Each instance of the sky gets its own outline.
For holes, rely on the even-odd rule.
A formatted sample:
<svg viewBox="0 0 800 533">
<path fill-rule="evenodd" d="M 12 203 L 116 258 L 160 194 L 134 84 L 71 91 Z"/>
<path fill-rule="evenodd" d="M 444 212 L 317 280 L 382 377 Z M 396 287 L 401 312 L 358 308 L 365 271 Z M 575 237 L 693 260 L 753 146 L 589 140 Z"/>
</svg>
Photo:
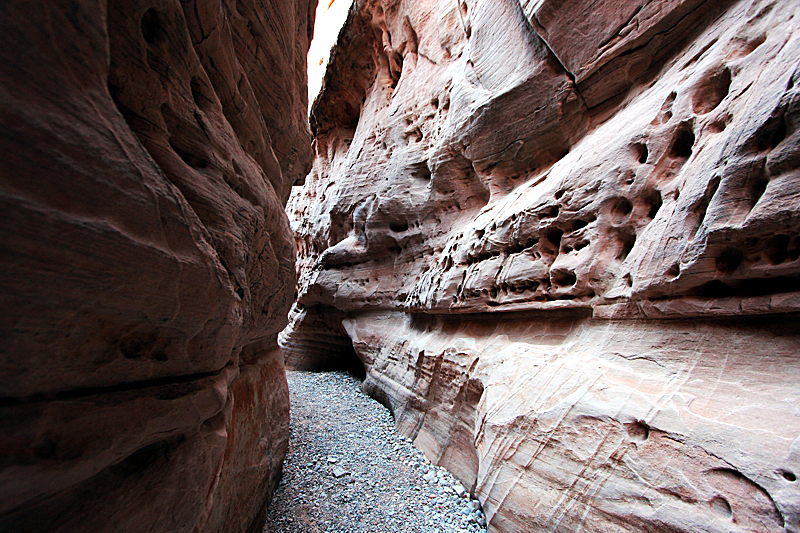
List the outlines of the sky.
<svg viewBox="0 0 800 533">
<path fill-rule="evenodd" d="M 313 39 L 308 54 L 308 70 L 309 110 L 320 89 L 327 65 L 331 49 L 336 42 L 338 34 L 346 19 L 352 0 L 320 0 L 316 14 L 316 19 Z"/>
</svg>

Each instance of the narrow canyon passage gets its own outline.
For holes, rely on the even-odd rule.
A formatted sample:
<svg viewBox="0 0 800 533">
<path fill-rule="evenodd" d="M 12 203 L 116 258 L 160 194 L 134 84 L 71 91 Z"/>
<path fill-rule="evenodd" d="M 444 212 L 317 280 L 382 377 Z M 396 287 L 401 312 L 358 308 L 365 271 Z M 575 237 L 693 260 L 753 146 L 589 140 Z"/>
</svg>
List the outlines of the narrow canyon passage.
<svg viewBox="0 0 800 533">
<path fill-rule="evenodd" d="M 800 533 L 800 23 L 797 0 L 59 0 L 45 2 L 0 1 L 0 516 L 0 533 L 255 533 L 259 532 L 488 533 Z M 343 373 L 323 373 L 357 359 L 367 376 L 363 384 Z M 335 19 L 325 45 L 310 47 L 314 30 Z M 317 4 L 332 16 L 316 18 Z"/>
<path fill-rule="evenodd" d="M 353 375 L 343 372 L 318 373 L 291 371 L 287 373 L 291 399 L 290 443 L 281 481 L 268 511 L 264 533 L 320 533 L 327 532 L 366 533 L 370 532 L 437 533 L 485 532 L 485 522 L 477 500 L 471 500 L 461 484 L 444 469 L 435 467 L 410 442 L 395 431 L 392 417 L 387 409 L 361 392 L 361 382 Z"/>
</svg>

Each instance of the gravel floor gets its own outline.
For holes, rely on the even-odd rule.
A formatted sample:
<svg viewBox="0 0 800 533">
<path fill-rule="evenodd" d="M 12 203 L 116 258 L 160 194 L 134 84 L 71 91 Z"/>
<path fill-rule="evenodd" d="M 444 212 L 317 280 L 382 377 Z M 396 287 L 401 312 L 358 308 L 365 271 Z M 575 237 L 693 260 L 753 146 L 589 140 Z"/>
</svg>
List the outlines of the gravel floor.
<svg viewBox="0 0 800 533">
<path fill-rule="evenodd" d="M 477 501 L 471 500 L 457 480 L 444 470 L 434 466 L 406 439 L 396 434 L 389 411 L 362 393 L 358 379 L 344 372 L 321 373 L 287 372 L 291 397 L 291 427 L 289 451 L 284 466 L 283 477 L 270 506 L 264 533 L 307 533 L 330 532 L 365 533 L 446 533 L 485 532 L 485 521 Z"/>
</svg>

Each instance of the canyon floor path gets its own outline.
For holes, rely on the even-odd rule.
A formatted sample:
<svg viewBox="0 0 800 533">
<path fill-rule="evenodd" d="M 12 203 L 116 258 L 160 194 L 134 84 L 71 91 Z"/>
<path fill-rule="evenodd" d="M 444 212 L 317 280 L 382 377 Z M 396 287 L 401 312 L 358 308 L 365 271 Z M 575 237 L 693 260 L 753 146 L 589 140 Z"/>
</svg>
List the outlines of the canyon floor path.
<svg viewBox="0 0 800 533">
<path fill-rule="evenodd" d="M 318 373 L 289 371 L 287 375 L 291 397 L 291 422 L 290 445 L 280 486 L 272 499 L 264 533 L 309 533 L 332 532 L 363 533 L 464 533 L 486 532 L 484 518 L 477 501 L 471 499 L 459 482 L 444 470 L 433 465 L 410 442 L 395 431 L 391 414 L 387 409 L 361 392 L 359 379 L 345 372 Z"/>
</svg>

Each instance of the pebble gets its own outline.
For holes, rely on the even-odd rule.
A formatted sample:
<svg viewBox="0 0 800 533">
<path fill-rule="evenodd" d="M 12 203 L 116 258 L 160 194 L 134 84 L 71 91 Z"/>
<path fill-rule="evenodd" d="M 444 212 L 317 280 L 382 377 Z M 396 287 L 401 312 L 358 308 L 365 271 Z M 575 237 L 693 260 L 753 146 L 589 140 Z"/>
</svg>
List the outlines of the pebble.
<svg viewBox="0 0 800 533">
<path fill-rule="evenodd" d="M 269 507 L 264 533 L 486 533 L 486 523 L 478 501 L 471 498 L 461 483 L 445 470 L 432 464 L 413 445 L 411 439 L 396 433 L 391 415 L 387 409 L 362 393 L 358 379 L 344 372 L 319 373 L 287 372 L 291 400 L 290 442 L 281 482 Z"/>
</svg>

